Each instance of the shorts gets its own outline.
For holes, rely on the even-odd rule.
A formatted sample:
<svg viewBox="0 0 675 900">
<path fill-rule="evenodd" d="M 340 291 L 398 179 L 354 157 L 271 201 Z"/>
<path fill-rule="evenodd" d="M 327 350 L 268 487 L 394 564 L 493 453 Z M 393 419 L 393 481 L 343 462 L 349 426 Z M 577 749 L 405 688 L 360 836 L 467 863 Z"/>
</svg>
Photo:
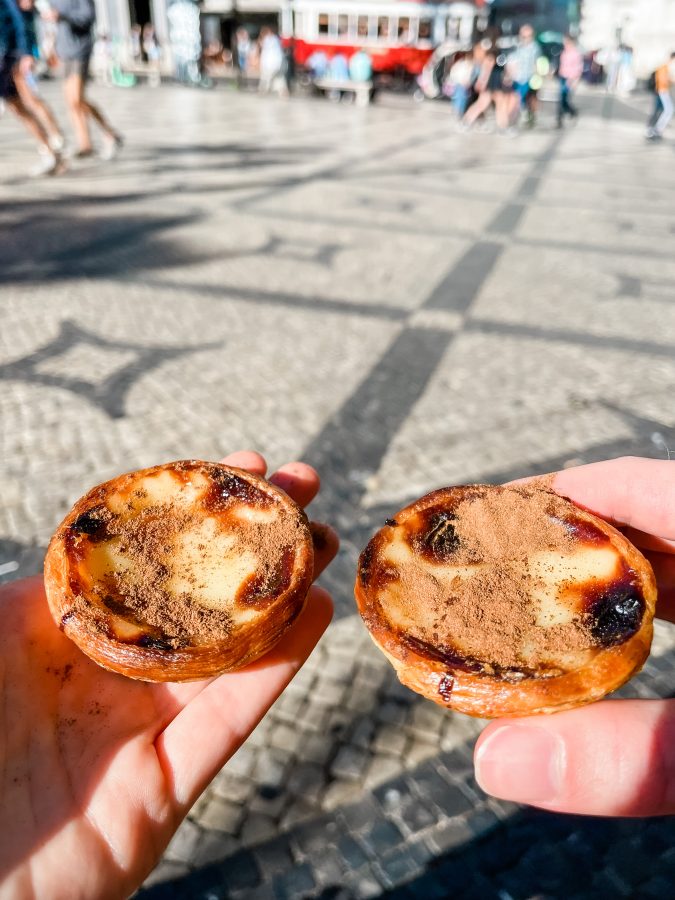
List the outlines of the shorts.
<svg viewBox="0 0 675 900">
<path fill-rule="evenodd" d="M 85 82 L 89 76 L 89 68 L 91 55 L 87 54 L 85 57 L 63 60 L 63 68 L 64 76 L 67 78 L 73 75 L 79 75 Z"/>
<path fill-rule="evenodd" d="M 13 75 L 13 70 L 16 64 L 16 59 L 11 56 L 0 56 L 0 98 L 5 99 L 13 99 L 17 97 L 17 91 Z"/>
</svg>

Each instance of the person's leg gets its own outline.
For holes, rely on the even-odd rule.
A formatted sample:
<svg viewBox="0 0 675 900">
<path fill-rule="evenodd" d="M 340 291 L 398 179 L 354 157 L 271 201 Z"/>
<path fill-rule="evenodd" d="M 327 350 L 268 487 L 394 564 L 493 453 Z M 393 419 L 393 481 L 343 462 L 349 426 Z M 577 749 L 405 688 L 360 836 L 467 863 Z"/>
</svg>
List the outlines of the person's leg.
<svg viewBox="0 0 675 900">
<path fill-rule="evenodd" d="M 64 83 L 64 95 L 75 133 L 78 150 L 78 154 L 89 154 L 93 152 L 88 124 L 87 112 L 83 103 L 83 80 L 81 74 L 74 72 L 67 74 Z"/>
<path fill-rule="evenodd" d="M 503 131 L 507 129 L 509 124 L 509 117 L 508 96 L 501 91 L 496 91 L 493 95 L 495 106 L 495 116 L 498 129 Z"/>
<path fill-rule="evenodd" d="M 490 91 L 483 91 L 478 97 L 476 101 L 471 105 L 464 115 L 463 120 L 464 124 L 471 126 L 477 120 L 480 115 L 487 111 L 492 101 L 492 95 Z"/>
<path fill-rule="evenodd" d="M 568 87 L 566 78 L 560 77 L 560 89 L 557 120 L 558 127 L 562 127 L 564 116 L 567 111 L 567 97 Z"/>
<path fill-rule="evenodd" d="M 663 110 L 663 106 L 660 95 L 657 92 L 655 95 L 653 111 L 648 121 L 647 128 L 648 134 L 652 133 L 660 117 Z"/>
<path fill-rule="evenodd" d="M 35 116 L 25 105 L 18 93 L 16 96 L 5 98 L 5 102 L 29 132 L 36 140 L 42 149 L 51 154 L 47 133 L 40 122 Z"/>
<path fill-rule="evenodd" d="M 17 68 L 14 73 L 14 82 L 19 96 L 24 107 L 39 121 L 49 140 L 54 146 L 63 144 L 63 134 L 50 107 L 40 96 L 35 93 L 27 79 L 23 76 Z"/>
<path fill-rule="evenodd" d="M 673 103 L 669 91 L 664 91 L 659 93 L 662 107 L 662 111 L 655 125 L 655 130 L 659 135 L 663 135 L 664 131 L 673 115 Z"/>
</svg>

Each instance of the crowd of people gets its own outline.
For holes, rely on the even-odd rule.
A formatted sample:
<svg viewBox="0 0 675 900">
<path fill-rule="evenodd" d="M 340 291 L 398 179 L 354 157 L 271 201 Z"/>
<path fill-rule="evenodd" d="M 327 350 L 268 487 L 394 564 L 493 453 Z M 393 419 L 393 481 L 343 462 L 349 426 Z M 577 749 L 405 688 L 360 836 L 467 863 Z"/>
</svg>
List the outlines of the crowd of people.
<svg viewBox="0 0 675 900">
<path fill-rule="evenodd" d="M 39 0 L 40 12 L 36 11 L 36 0 L 0 0 L 0 99 L 14 113 L 37 142 L 40 160 L 32 169 L 33 176 L 58 174 L 67 168 L 65 135 L 54 113 L 41 94 L 34 70 L 38 59 L 49 68 L 60 62 L 66 103 L 75 137 L 75 147 L 67 156 L 80 159 L 94 155 L 90 127 L 92 121 L 101 129 L 102 143 L 99 155 L 110 160 L 122 146 L 122 137 L 96 105 L 85 95 L 91 62 L 105 83 L 130 85 L 136 78 L 114 64 L 111 42 L 105 34 L 95 35 L 95 0 Z M 486 118 L 493 114 L 496 127 L 501 133 L 514 134 L 522 118 L 528 128 L 536 124 L 540 91 L 549 75 L 558 77 L 557 127 L 579 117 L 573 96 L 584 71 L 584 58 L 573 36 L 565 35 L 561 51 L 552 58 L 544 53 L 531 25 L 524 24 L 513 47 L 482 39 L 469 50 L 454 50 L 443 61 L 439 92 L 450 100 L 462 130 L 485 126 Z M 228 63 L 237 72 L 240 83 L 256 83 L 260 92 L 288 96 L 296 76 L 292 41 L 285 47 L 274 29 L 265 25 L 255 38 L 244 26 L 237 29 Z M 317 49 L 306 62 L 307 78 L 311 84 L 370 83 L 373 76 L 372 62 L 366 50 L 360 48 L 349 56 Z M 211 58 L 199 42 L 199 13 L 193 4 L 174 4 L 171 14 L 197 16 L 188 29 L 183 21 L 171 22 L 183 35 L 192 35 L 189 46 L 172 45 L 177 80 L 193 83 L 203 80 L 201 61 Z M 647 139 L 652 142 L 661 140 L 674 111 L 670 92 L 675 53 L 651 74 L 648 84 L 655 101 L 647 126 Z M 151 23 L 131 28 L 130 61 L 141 66 L 150 85 L 159 85 L 162 51 Z M 219 53 L 211 56 L 224 59 L 225 49 L 220 44 Z M 40 41 L 35 25 L 40 22 Z"/>
<path fill-rule="evenodd" d="M 64 134 L 47 102 L 41 96 L 33 73 L 37 43 L 35 32 L 36 9 L 33 0 L 0 0 L 0 98 L 15 114 L 37 143 L 40 160 L 31 173 L 35 175 L 54 175 L 66 169 Z M 102 131 L 102 147 L 99 153 L 104 159 L 113 159 L 123 142 L 121 135 L 110 123 L 98 106 L 92 103 L 85 94 L 94 39 L 95 6 L 93 0 L 51 0 L 39 15 L 47 22 L 56 25 L 55 52 L 62 63 L 64 94 L 75 137 L 75 147 L 70 156 L 81 160 L 94 155 L 90 127 L 92 120 Z"/>
<path fill-rule="evenodd" d="M 506 132 L 513 131 L 524 113 L 528 127 L 535 125 L 538 105 L 538 94 L 550 69 L 550 63 L 535 38 L 534 28 L 527 23 L 520 30 L 518 43 L 512 52 L 508 53 L 488 41 L 477 43 L 470 52 L 455 54 L 443 86 L 444 92 L 450 97 L 457 116 L 466 128 L 473 126 L 493 108 L 497 129 Z M 566 117 L 576 119 L 579 113 L 572 101 L 573 93 L 582 75 L 583 59 L 574 39 L 570 35 L 564 37 L 564 47 L 558 59 L 558 75 L 560 90 L 557 117 L 558 127 L 562 128 Z"/>
</svg>

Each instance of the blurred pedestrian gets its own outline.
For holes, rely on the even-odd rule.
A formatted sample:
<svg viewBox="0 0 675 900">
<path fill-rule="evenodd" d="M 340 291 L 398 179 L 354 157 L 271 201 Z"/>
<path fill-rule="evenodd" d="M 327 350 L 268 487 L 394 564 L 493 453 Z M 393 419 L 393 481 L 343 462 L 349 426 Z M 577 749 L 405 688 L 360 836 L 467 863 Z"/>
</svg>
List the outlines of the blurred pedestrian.
<svg viewBox="0 0 675 900">
<path fill-rule="evenodd" d="M 251 41 L 248 31 L 243 27 L 239 27 L 236 32 L 236 60 L 239 73 L 239 79 L 240 83 L 245 77 L 247 72 L 249 57 L 251 50 Z"/>
<path fill-rule="evenodd" d="M 259 91 L 267 94 L 273 90 L 281 91 L 282 73 L 284 59 L 280 40 L 277 34 L 269 27 L 265 26 L 261 31 L 259 40 L 260 46 L 260 68 Z"/>
<path fill-rule="evenodd" d="M 15 67 L 14 74 L 14 80 L 18 94 L 25 106 L 34 116 L 39 121 L 47 135 L 50 147 L 53 152 L 59 153 L 63 151 L 65 142 L 62 131 L 53 112 L 45 100 L 41 97 L 34 69 L 35 62 L 33 67 L 25 73 L 20 67 Z M 35 61 L 39 56 L 39 48 L 35 23 L 35 9 L 34 0 L 19 0 L 18 4 L 23 22 L 30 54 Z"/>
<path fill-rule="evenodd" d="M 572 94 L 580 79 L 583 71 L 583 58 L 573 38 L 569 35 L 564 36 L 564 46 L 560 56 L 558 75 L 560 83 L 560 91 L 557 123 L 559 128 L 563 127 L 564 116 L 568 115 L 573 119 L 578 118 L 578 111 L 572 102 Z"/>
<path fill-rule="evenodd" d="M 0 0 L 0 97 L 37 141 L 41 158 L 39 164 L 30 173 L 35 176 L 57 174 L 64 169 L 59 151 L 51 149 L 46 129 L 32 110 L 28 108 L 19 94 L 15 79 L 15 74 L 24 79 L 32 72 L 33 58 L 31 54 L 22 17 L 14 0 Z"/>
<path fill-rule="evenodd" d="M 93 0 L 50 0 L 51 9 L 43 14 L 47 21 L 53 21 L 58 23 L 56 51 L 64 66 L 64 94 L 75 132 L 78 149 L 73 155 L 77 158 L 86 158 L 94 155 L 89 128 L 89 119 L 94 119 L 104 133 L 104 145 L 100 155 L 105 159 L 112 159 L 123 142 L 121 136 L 110 124 L 97 107 L 86 98 L 85 93 L 93 44 L 93 29 L 96 14 Z"/>
<path fill-rule="evenodd" d="M 508 67 L 512 78 L 516 96 L 520 104 L 520 109 L 526 110 L 528 126 L 533 127 L 536 121 L 537 101 L 536 79 L 540 76 L 538 70 L 538 61 L 542 55 L 541 48 L 535 37 L 534 28 L 529 24 L 525 24 L 520 29 L 518 46 L 508 60 Z M 518 106 L 514 104 L 515 120 L 518 116 Z"/>
<path fill-rule="evenodd" d="M 161 84 L 160 61 L 161 55 L 153 24 L 149 22 L 143 26 L 142 33 L 142 41 L 143 51 L 146 57 L 149 73 L 148 82 L 150 86 L 157 87 Z"/>
<path fill-rule="evenodd" d="M 675 52 L 670 54 L 670 59 L 657 68 L 650 78 L 650 85 L 654 93 L 654 108 L 647 127 L 647 139 L 651 141 L 658 141 L 663 138 L 663 134 L 673 114 L 673 104 L 670 92 L 671 82 L 670 66 L 675 56 Z"/>
<path fill-rule="evenodd" d="M 468 106 L 470 88 L 472 83 L 473 65 L 471 58 L 467 53 L 458 53 L 452 65 L 448 74 L 448 80 L 451 90 L 451 97 L 453 108 L 458 119 L 461 120 Z"/>
<path fill-rule="evenodd" d="M 494 104 L 496 124 L 500 130 L 505 130 L 509 123 L 509 99 L 512 88 L 510 81 L 506 84 L 507 78 L 504 67 L 505 59 L 499 55 L 495 49 L 492 48 L 486 52 L 475 87 L 478 92 L 478 98 L 469 108 L 464 115 L 463 123 L 469 127 Z"/>
</svg>

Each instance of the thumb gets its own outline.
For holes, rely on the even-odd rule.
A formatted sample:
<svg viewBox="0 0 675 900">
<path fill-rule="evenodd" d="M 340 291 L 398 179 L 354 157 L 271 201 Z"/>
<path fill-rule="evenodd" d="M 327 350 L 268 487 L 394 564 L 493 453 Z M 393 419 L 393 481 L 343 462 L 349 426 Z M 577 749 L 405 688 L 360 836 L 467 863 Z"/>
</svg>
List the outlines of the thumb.
<svg viewBox="0 0 675 900">
<path fill-rule="evenodd" d="M 675 813 L 675 701 L 612 700 L 569 711 L 527 719 L 503 719 L 490 724 L 478 740 L 474 758 L 477 782 L 486 792 L 499 798 L 529 804 L 553 811 L 604 816 L 649 816 Z"/>
</svg>

